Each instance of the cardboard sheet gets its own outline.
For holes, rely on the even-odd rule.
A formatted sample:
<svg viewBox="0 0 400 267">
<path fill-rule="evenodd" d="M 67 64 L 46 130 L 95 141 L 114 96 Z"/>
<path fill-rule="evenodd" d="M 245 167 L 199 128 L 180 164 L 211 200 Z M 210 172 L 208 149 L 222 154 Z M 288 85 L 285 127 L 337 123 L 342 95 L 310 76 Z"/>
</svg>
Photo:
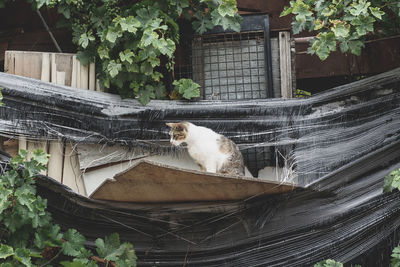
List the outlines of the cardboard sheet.
<svg viewBox="0 0 400 267">
<path fill-rule="evenodd" d="M 275 194 L 288 192 L 296 188 L 296 185 L 286 184 L 282 184 L 272 181 L 267 181 L 254 178 L 228 176 L 178 168 L 149 161 L 142 160 L 125 171 L 115 175 L 114 180 L 107 180 L 96 190 L 92 193 L 91 198 L 95 199 L 116 201 L 133 202 L 176 202 L 199 201 L 218 201 L 241 200 L 264 194 Z"/>
</svg>

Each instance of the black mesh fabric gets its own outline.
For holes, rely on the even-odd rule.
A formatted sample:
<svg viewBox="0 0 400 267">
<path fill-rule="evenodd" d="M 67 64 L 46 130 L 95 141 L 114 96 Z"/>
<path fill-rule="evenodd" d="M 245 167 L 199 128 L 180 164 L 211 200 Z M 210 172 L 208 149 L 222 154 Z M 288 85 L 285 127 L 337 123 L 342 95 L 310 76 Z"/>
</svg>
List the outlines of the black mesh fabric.
<svg viewBox="0 0 400 267">
<path fill-rule="evenodd" d="M 122 239 L 132 242 L 139 256 L 139 266 L 309 266 L 322 259 L 333 258 L 346 264 L 359 263 L 365 266 L 388 266 L 391 249 L 399 242 L 400 196 L 398 192 L 382 193 L 383 179 L 390 171 L 400 166 L 400 68 L 330 90 L 307 99 L 284 100 L 280 99 L 182 102 L 176 101 L 154 101 L 143 107 L 135 100 L 122 100 L 117 96 L 104 93 L 68 88 L 1 73 L 0 80 L 5 105 L 0 108 L 0 132 L 5 136 L 25 135 L 36 138 L 60 139 L 86 143 L 122 144 L 136 148 L 167 154 L 176 152 L 159 141 L 168 138 L 165 122 L 185 120 L 211 128 L 231 138 L 238 143 L 243 154 L 255 151 L 255 156 L 247 155 L 257 163 L 252 165 L 254 174 L 267 164 L 285 166 L 295 174 L 301 188 L 287 194 L 259 197 L 237 202 L 199 203 L 169 203 L 149 204 L 102 202 L 92 200 L 76 194 L 48 177 L 39 178 L 39 193 L 46 197 L 55 221 L 63 227 L 73 227 L 80 231 L 90 240 L 118 231 Z"/>
</svg>

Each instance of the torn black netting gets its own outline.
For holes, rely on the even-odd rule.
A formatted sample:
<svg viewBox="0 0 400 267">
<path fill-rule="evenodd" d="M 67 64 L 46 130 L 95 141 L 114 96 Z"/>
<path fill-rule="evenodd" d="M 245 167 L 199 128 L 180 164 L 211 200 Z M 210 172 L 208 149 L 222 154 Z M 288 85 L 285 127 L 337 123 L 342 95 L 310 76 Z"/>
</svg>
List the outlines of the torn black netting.
<svg viewBox="0 0 400 267">
<path fill-rule="evenodd" d="M 65 187 L 48 178 L 40 179 L 39 192 L 48 198 L 49 208 L 57 222 L 63 226 L 77 228 L 90 239 L 116 231 L 125 239 L 133 243 L 139 256 L 141 266 L 284 266 L 308 266 L 323 258 L 331 258 L 348 263 L 360 263 L 364 266 L 387 266 L 391 248 L 399 242 L 400 208 L 400 193 L 382 194 L 383 178 L 390 170 L 400 167 L 400 68 L 330 90 L 307 99 L 284 100 L 278 99 L 232 101 L 201 101 L 197 102 L 155 101 L 144 107 L 135 100 L 121 100 L 118 96 L 58 86 L 34 80 L 0 73 L 0 81 L 5 105 L 0 108 L 0 130 L 2 135 L 11 136 L 25 135 L 38 138 L 54 139 L 59 138 L 80 143 L 120 144 L 160 153 L 174 152 L 160 141 L 167 138 L 165 122 L 187 120 L 213 129 L 228 136 L 238 143 L 245 157 L 257 159 L 246 162 L 250 170 L 255 173 L 264 167 L 278 165 L 295 174 L 299 184 L 306 188 L 282 195 L 261 197 L 238 202 L 162 204 L 126 204 L 96 201 L 74 194 Z"/>
</svg>

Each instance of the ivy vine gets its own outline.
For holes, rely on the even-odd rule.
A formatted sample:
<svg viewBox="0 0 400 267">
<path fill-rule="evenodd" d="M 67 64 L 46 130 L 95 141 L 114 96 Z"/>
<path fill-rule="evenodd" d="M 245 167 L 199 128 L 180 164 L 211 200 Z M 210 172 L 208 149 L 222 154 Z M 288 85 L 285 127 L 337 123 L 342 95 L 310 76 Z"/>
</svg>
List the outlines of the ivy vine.
<svg viewBox="0 0 400 267">
<path fill-rule="evenodd" d="M 321 60 L 325 60 L 329 56 L 331 52 L 336 51 L 338 46 L 343 53 L 349 52 L 356 55 L 360 55 L 365 43 L 366 38 L 371 35 L 389 35 L 400 34 L 400 2 L 397 0 L 300 0 L 296 1 L 290 1 L 290 5 L 285 8 L 280 16 L 293 15 L 292 26 L 293 33 L 297 34 L 305 30 L 316 31 L 318 35 L 310 41 L 310 46 L 308 50 L 309 54 L 316 54 Z"/>
<path fill-rule="evenodd" d="M 41 170 L 45 170 L 49 155 L 40 150 L 34 151 L 28 161 L 28 151 L 20 150 L 18 155 L 12 158 L 9 164 L 9 170 L 4 172 L 0 177 L 0 267 L 14 267 L 25 266 L 29 267 L 42 266 L 51 266 L 56 263 L 66 267 L 94 267 L 101 263 L 110 264 L 125 267 L 136 266 L 136 256 L 130 243 L 120 243 L 118 234 L 114 233 L 104 239 L 99 238 L 95 240 L 96 248 L 96 254 L 84 247 L 85 237 L 74 229 L 69 229 L 64 232 L 61 231 L 60 226 L 52 222 L 51 214 L 47 210 L 47 200 L 36 194 L 36 177 Z"/>
<path fill-rule="evenodd" d="M 26 0 L 39 10 L 42 6 L 55 7 L 65 18 L 63 25 L 71 28 L 73 35 L 72 41 L 78 46 L 77 57 L 83 65 L 96 61 L 96 69 L 100 84 L 104 88 L 116 88 L 121 96 L 125 98 L 137 98 L 142 104 L 146 104 L 152 99 L 169 99 L 163 73 L 173 72 L 175 50 L 180 38 L 178 20 L 182 19 L 192 23 L 195 32 L 201 34 L 217 25 L 221 26 L 225 29 L 239 31 L 241 18 L 237 13 L 236 0 L 149 0 L 135 1 L 113 0 L 108 1 L 100 0 L 85 1 L 81 0 Z M 175 81 L 186 88 L 180 87 L 179 91 L 172 92 L 171 96 L 176 95 L 187 99 L 200 96 L 199 86 L 191 80 Z M 0 5 L 4 5 L 5 0 L 0 0 Z"/>
</svg>

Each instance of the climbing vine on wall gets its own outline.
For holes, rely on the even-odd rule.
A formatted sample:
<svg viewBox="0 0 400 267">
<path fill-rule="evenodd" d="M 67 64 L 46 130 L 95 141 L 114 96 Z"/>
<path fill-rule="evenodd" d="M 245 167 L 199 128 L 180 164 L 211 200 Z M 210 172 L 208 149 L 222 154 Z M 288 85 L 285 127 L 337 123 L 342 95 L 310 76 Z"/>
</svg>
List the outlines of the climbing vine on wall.
<svg viewBox="0 0 400 267">
<path fill-rule="evenodd" d="M 297 34 L 305 30 L 316 31 L 317 35 L 311 40 L 308 52 L 312 54 L 316 54 L 321 60 L 325 60 L 331 52 L 336 51 L 338 46 L 342 52 L 349 52 L 356 55 L 360 55 L 365 43 L 366 38 L 372 34 L 379 35 L 393 35 L 400 34 L 400 2 L 396 0 L 300 0 L 298 1 L 290 1 L 290 5 L 285 8 L 280 16 L 293 15 L 292 26 L 293 33 Z"/>
<path fill-rule="evenodd" d="M 85 1 L 81 0 L 27 0 L 36 8 L 40 8 L 45 5 L 56 8 L 65 17 L 67 25 L 73 30 L 73 41 L 78 47 L 78 59 L 84 64 L 96 61 L 98 76 L 101 85 L 106 88 L 115 87 L 122 97 L 138 97 L 139 101 L 144 104 L 155 98 L 167 98 L 166 86 L 163 81 L 163 73 L 173 71 L 175 50 L 180 38 L 179 33 L 178 19 L 186 19 L 192 25 L 195 32 L 201 34 L 217 25 L 221 25 L 225 29 L 239 30 L 241 17 L 237 14 L 236 0 L 149 0 L 135 1 L 113 0 L 106 1 L 102 0 Z M 198 86 L 191 79 L 174 83 L 180 85 L 187 85 L 189 92 L 180 86 L 178 94 L 184 98 L 198 97 L 200 93 Z M 4 4 L 5 0 L 0 2 Z"/>
</svg>

